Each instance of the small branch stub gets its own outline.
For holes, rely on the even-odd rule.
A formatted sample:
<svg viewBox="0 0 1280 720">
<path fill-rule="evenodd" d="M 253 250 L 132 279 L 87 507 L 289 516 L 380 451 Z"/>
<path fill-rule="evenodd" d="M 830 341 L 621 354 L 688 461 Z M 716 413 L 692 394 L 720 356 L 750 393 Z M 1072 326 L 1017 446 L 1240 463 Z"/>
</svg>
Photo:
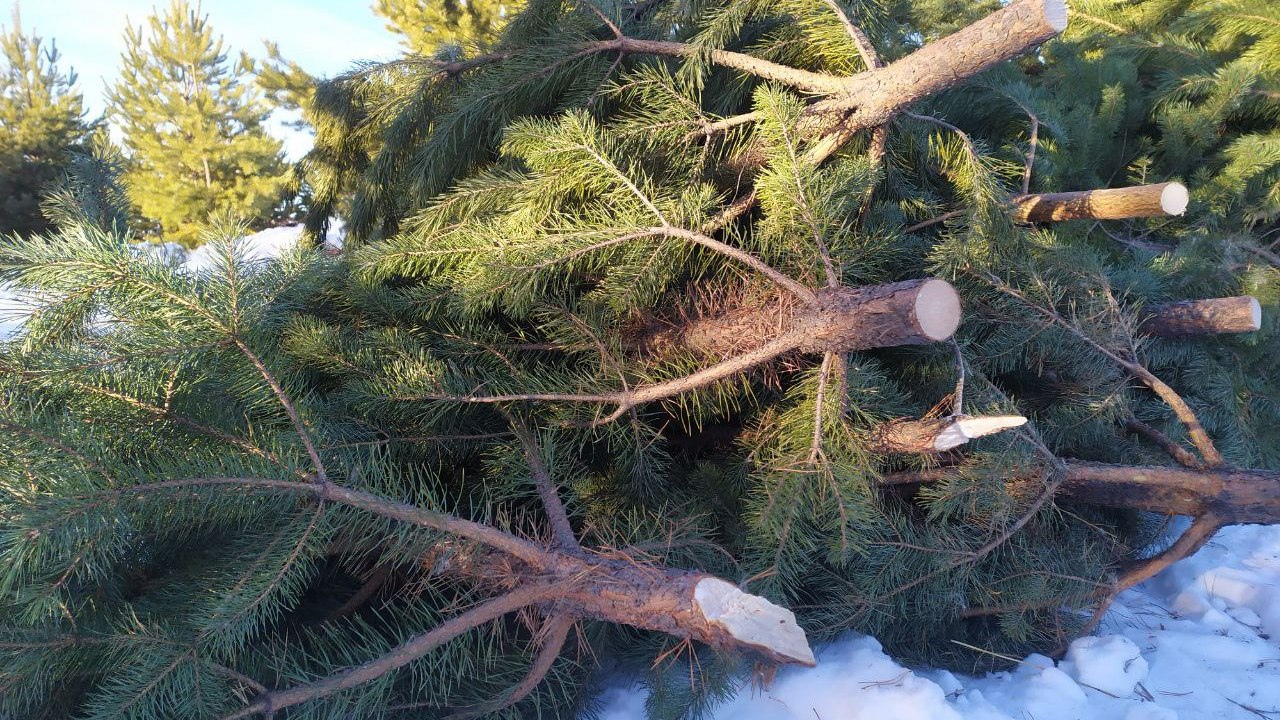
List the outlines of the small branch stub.
<svg viewBox="0 0 1280 720">
<path fill-rule="evenodd" d="M 1150 315 L 1141 323 L 1140 330 L 1148 334 L 1163 337 L 1241 333 L 1253 332 L 1260 329 L 1262 317 L 1260 302 L 1252 296 L 1231 297 L 1177 302 L 1154 306 L 1150 310 Z"/>
<path fill-rule="evenodd" d="M 1027 418 L 1020 416 L 954 416 L 941 418 L 917 420 L 895 420 L 882 425 L 872 438 L 872 447 L 877 453 L 892 454 L 930 454 L 944 452 L 967 443 L 972 439 L 994 434 L 1026 424 Z"/>
<path fill-rule="evenodd" d="M 1016 199 L 1011 213 L 1014 220 L 1021 223 L 1040 223 L 1082 219 L 1103 220 L 1175 216 L 1182 215 L 1186 210 L 1189 198 L 1187 188 L 1179 183 L 1172 182 L 1123 188 L 1027 195 Z"/>
</svg>

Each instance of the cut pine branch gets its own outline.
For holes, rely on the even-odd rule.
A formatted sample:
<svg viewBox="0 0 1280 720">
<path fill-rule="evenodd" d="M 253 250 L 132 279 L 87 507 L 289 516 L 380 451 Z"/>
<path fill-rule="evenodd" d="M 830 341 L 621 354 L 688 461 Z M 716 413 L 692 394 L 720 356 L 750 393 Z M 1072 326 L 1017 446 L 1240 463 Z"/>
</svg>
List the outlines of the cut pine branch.
<svg viewBox="0 0 1280 720">
<path fill-rule="evenodd" d="M 745 654 L 771 664 L 816 665 L 814 655 L 792 612 L 715 577 L 694 572 L 642 566 L 630 561 L 599 556 L 577 557 L 554 552 L 549 574 L 523 567 L 508 556 L 462 551 L 436 561 L 436 570 L 488 585 L 505 585 L 503 593 L 411 639 L 378 658 L 306 684 L 262 694 L 244 708 L 223 718 L 229 720 L 270 714 L 284 708 L 328 696 L 377 679 L 419 659 L 443 643 L 516 610 L 533 606 L 551 607 L 564 620 L 581 617 L 670 634 L 680 638 L 699 641 L 717 649 Z M 557 652 L 564 637 L 552 638 Z M 555 655 L 549 653 L 545 659 L 548 665 Z"/>
<path fill-rule="evenodd" d="M 1152 335 L 1164 337 L 1242 333 L 1258 331 L 1261 327 L 1262 313 L 1259 301 L 1251 295 L 1221 298 L 1175 302 L 1152 307 L 1140 326 L 1140 331 Z"/>
<path fill-rule="evenodd" d="M 883 68 L 858 74 L 846 79 L 838 93 L 806 108 L 807 134 L 814 137 L 851 133 L 883 124 L 906 107 L 954 86 L 999 62 L 1016 56 L 1055 36 L 1066 28 L 1068 11 L 1066 0 L 1018 0 L 998 11 Z"/>
<path fill-rule="evenodd" d="M 1024 425 L 1028 419 L 1021 416 L 951 416 L 940 418 L 915 420 L 905 419 L 891 421 L 881 426 L 872 436 L 872 448 L 875 452 L 887 454 L 930 454 L 942 452 L 961 446 L 974 439 L 994 434 Z"/>
<path fill-rule="evenodd" d="M 546 603 L 548 614 L 564 614 L 661 632 L 775 663 L 815 664 L 813 653 L 792 612 L 708 574 L 640 564 L 631 558 L 578 550 L 571 552 L 547 548 L 494 527 L 317 479 L 309 482 L 249 477 L 213 477 L 180 479 L 106 490 L 88 502 L 95 506 L 127 498 L 142 498 L 199 488 L 301 494 L 358 509 L 405 524 L 433 529 L 450 537 L 441 541 L 439 556 L 428 559 L 432 569 L 495 590 L 497 597 L 403 644 L 384 657 L 303 686 L 267 693 L 230 718 L 266 713 L 350 688 L 394 671 L 462 633 L 520 608 Z"/>
<path fill-rule="evenodd" d="M 398 402 L 421 402 L 425 401 L 482 404 L 529 402 L 559 402 L 615 405 L 615 411 L 591 422 L 592 427 L 612 422 L 637 406 L 687 393 L 739 375 L 792 352 L 825 353 L 938 342 L 952 337 L 961 319 L 960 299 L 953 286 L 940 279 L 921 279 L 863 288 L 826 288 L 815 292 L 815 307 L 805 306 L 791 314 L 785 326 L 759 345 L 689 375 L 660 383 L 607 393 L 526 393 L 501 395 L 425 393 L 388 397 Z"/>
<path fill-rule="evenodd" d="M 1178 182 L 1163 183 L 1120 188 L 1083 191 L 1025 195 L 1014 200 L 1011 214 L 1016 223 L 1041 223 L 1074 220 L 1108 220 L 1176 216 L 1181 215 L 1186 211 L 1189 198 L 1187 188 Z"/>
<path fill-rule="evenodd" d="M 732 357 L 777 343 L 787 352 L 842 352 L 903 345 L 925 344 L 947 340 L 954 334 L 961 318 L 960 297 L 948 282 L 938 279 L 920 279 L 863 288 L 829 288 L 817 292 L 818 308 L 805 307 L 784 297 L 753 307 L 737 307 L 642 334 L 632 345 L 648 353 L 662 354 L 673 351 L 683 351 L 711 357 Z"/>
<path fill-rule="evenodd" d="M 1130 466 L 1065 460 L 1063 467 L 1064 476 L 1055 493 L 1055 500 L 1074 503 L 1196 517 L 1211 515 L 1221 524 L 1275 524 L 1280 522 L 1280 471 L 1256 469 L 1196 469 L 1159 466 Z M 906 485 L 939 481 L 947 477 L 954 469 L 942 469 L 896 473 L 884 476 L 880 483 L 885 486 Z"/>
</svg>

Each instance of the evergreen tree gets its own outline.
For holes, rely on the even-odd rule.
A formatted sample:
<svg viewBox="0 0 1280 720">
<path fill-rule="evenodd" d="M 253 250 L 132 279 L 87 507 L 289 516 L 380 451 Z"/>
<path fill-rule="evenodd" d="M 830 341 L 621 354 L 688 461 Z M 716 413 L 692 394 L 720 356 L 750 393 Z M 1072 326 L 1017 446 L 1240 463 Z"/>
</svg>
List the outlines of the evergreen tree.
<svg viewBox="0 0 1280 720">
<path fill-rule="evenodd" d="M 125 177 L 131 198 L 143 220 L 169 239 L 190 245 L 198 241 L 200 225 L 213 213 L 232 213 L 256 220 L 268 217 L 281 198 L 285 182 L 280 143 L 268 135 L 264 127 L 269 111 L 246 78 L 249 70 L 243 63 L 230 65 L 222 43 L 198 8 L 182 0 L 173 0 L 165 10 L 148 17 L 146 27 L 129 27 L 120 78 L 108 94 L 109 114 L 122 131 L 130 165 Z"/>
<path fill-rule="evenodd" d="M 196 277 L 131 252 L 121 231 L 73 212 L 56 234 L 0 244 L 0 277 L 41 299 L 20 340 L 0 349 L 0 657 L 8 679 L 0 710 L 16 717 L 311 717 L 564 716 L 588 706 L 600 663 L 645 677 L 653 717 L 694 717 L 749 676 L 766 683 L 779 663 L 811 663 L 810 644 L 850 629 L 872 632 L 898 655 L 979 670 L 998 656 L 1058 649 L 1097 620 L 1115 595 L 1196 549 L 1224 524 L 1280 520 L 1276 300 L 1274 160 L 1257 151 L 1274 131 L 1267 9 L 1239 3 L 1081 3 L 1068 24 L 1053 0 L 974 6 L 962 18 L 938 5 L 729 1 L 608 5 L 535 2 L 516 15 L 494 53 L 445 62 L 416 57 L 359 70 L 316 89 L 313 112 L 328 119 L 305 166 L 318 192 L 313 230 L 350 194 L 353 234 L 341 259 L 305 249 L 279 263 L 252 266 L 237 255 L 238 227 L 218 227 L 223 261 Z M 1171 515 L 1191 516 L 1189 527 L 1165 539 Z"/>
<path fill-rule="evenodd" d="M 388 21 L 388 29 L 405 37 L 404 41 L 410 52 L 426 56 L 434 55 L 442 49 L 486 47 L 495 40 L 511 14 L 518 10 L 520 3 L 509 0 L 375 0 L 374 11 Z"/>
<path fill-rule="evenodd" d="M 4 63 L 0 76 L 0 233 L 16 232 L 25 234 L 46 231 L 50 225 L 40 211 L 40 198 L 62 175 L 73 153 L 84 141 L 89 129 L 84 119 L 83 98 L 76 86 L 76 74 L 59 68 L 60 55 L 54 43 L 46 45 L 41 37 L 23 34 L 19 15 L 15 9 L 10 29 L 0 28 L 0 50 Z"/>
</svg>

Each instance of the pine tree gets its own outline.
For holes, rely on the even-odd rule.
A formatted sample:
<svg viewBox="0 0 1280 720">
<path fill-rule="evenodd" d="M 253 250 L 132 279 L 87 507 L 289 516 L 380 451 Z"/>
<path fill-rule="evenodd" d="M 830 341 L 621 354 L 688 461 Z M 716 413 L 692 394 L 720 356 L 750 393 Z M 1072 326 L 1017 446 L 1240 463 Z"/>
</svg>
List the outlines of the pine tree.
<svg viewBox="0 0 1280 720">
<path fill-rule="evenodd" d="M 83 98 L 76 86 L 76 74 L 59 68 L 60 57 L 55 43 L 45 44 L 40 36 L 23 34 L 19 15 L 15 9 L 10 29 L 0 28 L 0 50 L 5 64 L 0 75 L 0 233 L 16 232 L 26 234 L 46 231 L 50 225 L 40 211 L 41 197 L 62 175 L 74 152 L 82 145 L 90 129 L 84 119 Z"/>
<path fill-rule="evenodd" d="M 198 241 L 199 227 L 214 213 L 232 213 L 255 220 L 266 218 L 282 197 L 285 181 L 280 143 L 268 135 L 263 125 L 270 112 L 247 79 L 249 69 L 242 64 L 230 65 L 223 44 L 197 6 L 193 8 L 184 0 L 173 0 L 166 9 L 147 18 L 145 31 L 141 26 L 128 28 L 121 77 L 108 93 L 109 115 L 120 127 L 130 163 L 125 182 L 145 225 L 163 233 L 167 239 L 190 245 Z"/>
<path fill-rule="evenodd" d="M 405 37 L 404 41 L 410 52 L 430 57 L 442 50 L 484 47 L 495 41 L 510 15 L 518 10 L 520 3 L 506 0 L 377 0 L 373 10 L 388 21 L 388 29 Z"/>
<path fill-rule="evenodd" d="M 445 61 L 414 57 L 358 70 L 316 89 L 317 147 L 303 165 L 317 192 L 313 231 L 349 198 L 351 235 L 343 258 L 304 249 L 279 263 L 251 265 L 238 257 L 235 226 L 212 228 L 224 259 L 211 273 L 192 277 L 129 250 L 119 230 L 72 211 L 56 234 L 0 244 L 0 276 L 42 300 L 20 339 L 0 349 L 0 657 L 9 679 L 0 713 L 116 717 L 567 716 L 588 706 L 602 667 L 644 677 L 653 717 L 694 717 L 749 678 L 766 683 L 777 665 L 812 663 L 811 645 L 850 629 L 875 633 L 898 656 L 979 670 L 1000 655 L 1053 651 L 1092 626 L 1115 595 L 1197 549 L 1223 524 L 1280 520 L 1279 424 L 1273 194 L 1280 163 L 1261 152 L 1274 128 L 1271 8 L 1240 3 L 1078 3 L 1068 22 L 1054 0 L 981 5 L 723 1 L 718 3 L 529 4 L 490 54 Z M 1168 533 L 1173 515 L 1192 517 L 1189 527 Z"/>
</svg>

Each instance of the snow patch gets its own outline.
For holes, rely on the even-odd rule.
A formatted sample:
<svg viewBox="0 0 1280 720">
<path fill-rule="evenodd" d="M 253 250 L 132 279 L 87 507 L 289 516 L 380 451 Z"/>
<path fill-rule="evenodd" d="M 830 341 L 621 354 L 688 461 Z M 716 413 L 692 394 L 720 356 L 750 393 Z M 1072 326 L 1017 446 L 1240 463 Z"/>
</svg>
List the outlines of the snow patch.
<svg viewBox="0 0 1280 720">
<path fill-rule="evenodd" d="M 1072 642 L 1062 664 L 1062 669 L 1070 675 L 1080 684 L 1117 697 L 1129 696 L 1148 673 L 1148 664 L 1135 643 L 1124 636 L 1112 635 L 1100 637 L 1096 636 L 1079 638 Z"/>
</svg>

